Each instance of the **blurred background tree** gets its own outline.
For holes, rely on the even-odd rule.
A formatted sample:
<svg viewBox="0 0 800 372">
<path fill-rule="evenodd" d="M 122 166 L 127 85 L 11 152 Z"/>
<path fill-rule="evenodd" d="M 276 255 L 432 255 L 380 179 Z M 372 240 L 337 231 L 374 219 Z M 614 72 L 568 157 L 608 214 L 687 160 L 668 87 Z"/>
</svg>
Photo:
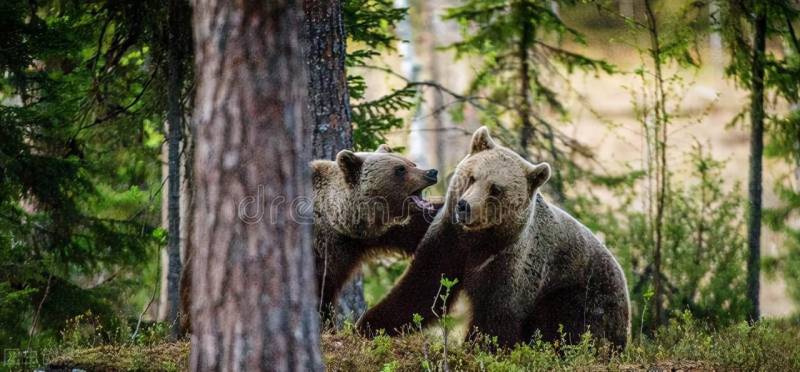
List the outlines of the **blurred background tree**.
<svg viewBox="0 0 800 372">
<path fill-rule="evenodd" d="M 134 303 L 126 299 L 145 295 L 140 289 L 151 285 L 153 267 L 147 264 L 165 235 L 158 225 L 159 160 L 163 106 L 160 92 L 165 72 L 150 52 L 159 37 L 159 21 L 163 19 L 160 2 L 117 2 L 5 1 L 0 6 L 0 23 L 5 31 L 0 52 L 0 123 L 0 185 L 0 258 L 3 268 L 0 273 L 0 347 L 13 347 L 32 340 L 51 340 L 70 318 L 89 311 L 109 324 L 126 320 L 116 314 L 132 315 Z"/>
</svg>

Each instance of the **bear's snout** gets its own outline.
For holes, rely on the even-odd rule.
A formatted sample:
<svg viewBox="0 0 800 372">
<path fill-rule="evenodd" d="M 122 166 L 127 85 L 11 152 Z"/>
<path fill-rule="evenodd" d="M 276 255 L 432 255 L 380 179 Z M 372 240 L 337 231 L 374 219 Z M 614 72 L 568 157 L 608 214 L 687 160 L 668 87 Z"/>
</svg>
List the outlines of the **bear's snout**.
<svg viewBox="0 0 800 372">
<path fill-rule="evenodd" d="M 435 184 L 438 180 L 438 171 L 435 169 L 431 169 L 427 171 L 426 171 L 424 175 L 425 178 L 429 181 Z"/>
</svg>

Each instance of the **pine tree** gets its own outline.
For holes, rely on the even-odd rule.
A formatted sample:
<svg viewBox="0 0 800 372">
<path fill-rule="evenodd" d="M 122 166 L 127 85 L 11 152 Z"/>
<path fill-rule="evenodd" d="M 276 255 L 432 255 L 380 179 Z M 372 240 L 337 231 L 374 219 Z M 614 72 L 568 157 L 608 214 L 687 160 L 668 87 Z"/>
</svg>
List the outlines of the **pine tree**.
<svg viewBox="0 0 800 372">
<path fill-rule="evenodd" d="M 313 254 L 311 250 L 311 223 L 293 210 L 296 201 L 311 195 L 308 163 L 311 159 L 312 128 L 308 113 L 306 72 L 301 39 L 303 24 L 301 2 L 287 1 L 223 3 L 197 1 L 194 11 L 196 74 L 198 83 L 194 118 L 197 130 L 197 153 L 195 158 L 196 198 L 192 244 L 194 250 L 192 295 L 204 301 L 192 306 L 192 351 L 190 362 L 192 370 L 322 370 L 318 318 L 313 291 L 314 285 Z M 256 223 L 248 223 L 242 213 L 253 212 L 243 207 L 246 200 L 253 200 L 255 211 L 265 212 Z"/>
<path fill-rule="evenodd" d="M 466 0 L 463 5 L 448 10 L 446 18 L 457 21 L 462 27 L 463 41 L 451 45 L 459 56 L 474 56 L 482 60 L 482 65 L 466 95 L 482 97 L 484 103 L 482 120 L 488 124 L 514 131 L 501 131 L 503 137 L 515 145 L 515 149 L 525 157 L 535 157 L 537 161 L 551 161 L 556 171 L 550 183 L 554 195 L 560 203 L 564 201 L 562 169 L 578 169 L 576 164 L 568 159 L 568 153 L 588 155 L 588 150 L 561 132 L 549 118 L 552 113 L 566 118 L 567 111 L 559 99 L 558 93 L 552 89 L 553 81 L 548 81 L 547 76 L 559 76 L 561 69 L 570 72 L 577 70 L 600 72 L 612 72 L 614 68 L 606 62 L 589 58 L 561 47 L 560 42 L 568 38 L 573 42 L 584 43 L 582 35 L 565 24 L 553 10 L 550 2 L 531 0 Z M 575 1 L 561 1 L 556 3 L 573 6 Z M 511 117 L 510 123 L 505 121 L 504 117 Z"/>
<path fill-rule="evenodd" d="M 353 147 L 350 101 L 345 68 L 346 52 L 346 38 L 342 13 L 342 3 L 338 0 L 328 1 L 304 0 L 305 24 L 304 47 L 306 54 L 306 61 L 309 73 L 309 108 L 314 125 L 312 145 L 312 158 L 334 160 L 339 151 Z M 353 324 L 366 309 L 363 291 L 363 281 L 359 272 L 340 292 L 336 312 L 339 318 L 335 323 L 339 326 L 343 320 L 350 320 Z M 323 319 L 324 322 L 335 319 Z"/>
<path fill-rule="evenodd" d="M 35 341 L 36 334 L 55 334 L 71 318 L 91 310 L 110 330 L 118 309 L 130 309 L 125 300 L 135 287 L 144 287 L 144 277 L 122 280 L 130 272 L 141 272 L 160 240 L 156 224 L 158 192 L 148 186 L 158 184 L 159 125 L 162 117 L 157 73 L 144 50 L 156 42 L 160 3 L 151 1 L 109 2 L 4 1 L 0 6 L 0 22 L 6 31 L 0 43 L 0 240 L 0 260 L 14 263 L 0 271 L 0 346 L 17 347 L 23 339 Z M 77 285 L 91 280 L 102 283 L 93 288 Z M 112 279 L 100 282 L 101 276 Z"/>
</svg>

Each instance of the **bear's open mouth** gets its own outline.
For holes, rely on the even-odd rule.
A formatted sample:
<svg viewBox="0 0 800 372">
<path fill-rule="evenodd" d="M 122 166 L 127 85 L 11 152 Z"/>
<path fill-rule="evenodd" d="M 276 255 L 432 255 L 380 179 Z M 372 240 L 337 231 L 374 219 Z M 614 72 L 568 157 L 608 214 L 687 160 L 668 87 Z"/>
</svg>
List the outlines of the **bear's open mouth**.
<svg viewBox="0 0 800 372">
<path fill-rule="evenodd" d="M 430 201 L 426 200 L 422 197 L 422 188 L 412 193 L 409 197 L 414 204 L 419 208 L 423 210 L 435 210 L 434 205 Z"/>
</svg>

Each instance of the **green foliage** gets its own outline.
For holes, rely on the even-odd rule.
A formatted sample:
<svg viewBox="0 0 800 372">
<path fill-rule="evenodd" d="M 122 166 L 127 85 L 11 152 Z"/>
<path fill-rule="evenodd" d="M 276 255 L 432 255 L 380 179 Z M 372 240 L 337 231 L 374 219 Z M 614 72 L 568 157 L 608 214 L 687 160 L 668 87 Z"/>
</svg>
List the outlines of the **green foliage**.
<svg viewBox="0 0 800 372">
<path fill-rule="evenodd" d="M 763 10 L 767 17 L 767 40 L 779 42 L 781 49 L 768 47 L 765 58 L 765 90 L 774 94 L 776 98 L 766 101 L 767 115 L 765 155 L 786 162 L 794 172 L 778 179 L 774 187 L 783 204 L 779 207 L 765 210 L 763 220 L 773 230 L 784 233 L 787 248 L 781 257 L 765 258 L 765 264 L 770 272 L 781 271 L 788 284 L 790 294 L 796 303 L 800 302 L 800 230 L 791 223 L 800 212 L 800 189 L 797 185 L 800 180 L 800 109 L 797 105 L 800 100 L 800 44 L 796 30 L 797 24 L 800 19 L 800 7 L 790 1 L 779 0 L 766 2 L 756 1 L 728 1 L 721 9 L 721 30 L 731 57 L 725 73 L 742 87 L 749 88 L 752 76 L 753 49 L 752 41 L 749 37 L 754 23 L 754 14 L 759 10 Z M 784 104 L 789 106 L 788 113 L 778 106 Z"/>
<path fill-rule="evenodd" d="M 372 340 L 373 347 L 371 351 L 373 355 L 379 358 L 384 357 L 391 354 L 391 347 L 392 345 L 390 336 L 381 333 Z"/>
<path fill-rule="evenodd" d="M 397 280 L 403 273 L 408 265 L 407 259 L 387 262 L 377 263 L 371 263 L 364 266 L 364 288 L 365 300 L 370 307 L 375 304 L 385 296 Z"/>
<path fill-rule="evenodd" d="M 439 298 L 443 304 L 439 316 L 439 324 L 445 336 L 452 330 L 455 324 L 453 316 L 449 314 L 447 304 L 448 299 L 451 295 L 452 289 L 458 282 L 458 279 L 450 279 L 442 277 L 440 281 L 441 288 L 445 289 L 442 294 L 440 291 Z"/>
<path fill-rule="evenodd" d="M 579 32 L 566 25 L 551 8 L 551 2 L 531 0 L 512 1 L 504 0 L 467 0 L 461 5 L 448 10 L 444 18 L 456 21 L 461 27 L 462 40 L 451 45 L 457 56 L 477 58 L 481 63 L 466 95 L 480 102 L 480 121 L 501 130 L 494 130 L 502 140 L 527 158 L 532 152 L 537 161 L 547 160 L 553 164 L 555 172 L 550 184 L 558 199 L 563 200 L 564 183 L 573 180 L 565 180 L 590 171 L 581 167 L 574 157 L 591 158 L 591 151 L 569 136 L 564 134 L 550 118 L 555 114 L 559 119 L 568 120 L 568 111 L 564 106 L 555 87 L 566 84 L 564 75 L 577 71 L 612 73 L 615 67 L 604 61 L 590 58 L 562 47 L 565 41 L 584 45 L 584 38 Z M 562 6 L 574 5 L 576 1 L 553 1 Z"/>
<path fill-rule="evenodd" d="M 363 67 L 381 55 L 381 51 L 393 50 L 393 43 L 397 41 L 393 27 L 407 15 L 407 9 L 394 8 L 391 0 L 348 0 L 343 2 L 343 15 L 348 42 L 355 45 L 355 48 L 349 48 L 346 58 L 346 63 L 349 68 L 347 80 L 351 103 L 354 147 L 358 150 L 371 151 L 386 141 L 385 134 L 391 129 L 402 127 L 404 120 L 396 115 L 398 111 L 414 107 L 417 90 L 408 85 L 392 91 L 381 97 L 371 100 L 366 99 L 367 84 L 363 77 L 354 73 L 352 67 Z"/>
<path fill-rule="evenodd" d="M 0 347 L 15 347 L 28 339 L 29 331 L 40 338 L 55 337 L 71 318 L 88 311 L 113 324 L 118 314 L 128 312 L 131 305 L 123 302 L 144 278 L 127 275 L 141 269 L 158 243 L 150 233 L 157 222 L 160 144 L 150 140 L 158 135 L 162 109 L 161 104 L 159 59 L 150 48 L 163 37 L 161 3 L 152 1 L 94 2 L 30 2 L 11 0 L 0 4 L 0 22 L 6 31 L 0 46 L 0 233 L 0 290 L 4 296 L 0 308 L 0 323 L 10 325 L 0 329 Z"/>
<path fill-rule="evenodd" d="M 699 144 L 688 156 L 690 168 L 685 172 L 688 185 L 683 185 L 683 180 L 669 184 L 670 192 L 664 219 L 664 250 L 662 254 L 662 281 L 665 286 L 666 314 L 677 313 L 689 310 L 698 318 L 716 324 L 730 324 L 744 319 L 749 303 L 745 296 L 745 272 L 743 264 L 747 250 L 744 234 L 744 205 L 738 185 L 728 185 L 722 175 L 724 163 L 713 159 Z M 652 242 L 646 215 L 636 204 L 637 182 L 615 189 L 615 195 L 622 203 L 617 206 L 603 205 L 602 200 L 589 194 L 579 197 L 573 204 L 577 217 L 604 238 L 607 245 L 615 254 L 626 272 L 633 306 L 633 330 L 650 329 L 652 308 L 649 304 L 653 294 Z"/>
</svg>

